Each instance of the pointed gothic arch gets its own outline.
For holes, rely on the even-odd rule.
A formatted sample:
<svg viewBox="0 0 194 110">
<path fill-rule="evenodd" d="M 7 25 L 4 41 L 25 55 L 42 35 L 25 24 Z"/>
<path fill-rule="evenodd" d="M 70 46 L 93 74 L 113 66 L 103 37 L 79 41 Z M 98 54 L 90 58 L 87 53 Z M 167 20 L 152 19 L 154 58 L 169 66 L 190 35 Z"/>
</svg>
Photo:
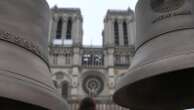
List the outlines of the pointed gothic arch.
<svg viewBox="0 0 194 110">
<path fill-rule="evenodd" d="M 61 83 L 61 91 L 62 95 L 66 100 L 68 98 L 69 92 L 69 82 L 65 80 Z"/>
<path fill-rule="evenodd" d="M 114 35 L 115 45 L 119 45 L 119 28 L 117 18 L 114 22 Z"/>
<path fill-rule="evenodd" d="M 123 24 L 123 30 L 124 42 L 124 46 L 128 46 L 129 42 L 128 44 L 128 27 L 126 21 L 124 21 Z"/>
<path fill-rule="evenodd" d="M 72 18 L 70 17 L 69 19 L 68 17 L 67 26 L 66 39 L 70 40 L 71 38 L 72 40 Z"/>
<path fill-rule="evenodd" d="M 58 22 L 57 23 L 56 35 L 56 39 L 62 39 L 62 34 L 63 22 L 62 18 L 59 18 Z"/>
</svg>

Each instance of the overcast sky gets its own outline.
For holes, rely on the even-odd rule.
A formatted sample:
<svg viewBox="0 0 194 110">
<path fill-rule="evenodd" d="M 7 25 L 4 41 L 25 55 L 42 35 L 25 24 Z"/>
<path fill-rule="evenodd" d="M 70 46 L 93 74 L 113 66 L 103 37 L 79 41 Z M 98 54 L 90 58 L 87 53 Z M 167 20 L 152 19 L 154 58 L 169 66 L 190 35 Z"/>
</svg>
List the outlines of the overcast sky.
<svg viewBox="0 0 194 110">
<path fill-rule="evenodd" d="M 104 26 L 103 21 L 105 15 L 108 9 L 114 9 L 127 10 L 129 7 L 134 10 L 135 5 L 137 1 L 138 0 L 47 0 L 51 8 L 52 7 L 55 5 L 59 6 L 57 7 L 62 7 L 69 8 L 67 7 L 76 8 L 80 8 L 83 16 L 84 21 L 83 22 L 83 27 L 84 33 L 83 38 L 84 36 L 84 42 L 83 40 L 84 45 L 101 45 L 102 43 L 102 36 L 101 34 Z"/>
</svg>

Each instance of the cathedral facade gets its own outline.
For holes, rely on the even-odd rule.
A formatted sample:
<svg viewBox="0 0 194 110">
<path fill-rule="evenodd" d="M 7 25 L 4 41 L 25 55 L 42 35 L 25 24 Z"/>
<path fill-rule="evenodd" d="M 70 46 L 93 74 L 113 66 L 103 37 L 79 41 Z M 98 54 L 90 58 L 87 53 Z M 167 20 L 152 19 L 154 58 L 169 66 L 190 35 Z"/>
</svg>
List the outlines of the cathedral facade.
<svg viewBox="0 0 194 110">
<path fill-rule="evenodd" d="M 102 32 L 103 42 L 103 46 L 84 46 L 82 42 L 83 42 L 83 27 L 82 29 L 83 20 L 82 15 L 80 9 L 76 8 L 59 8 L 55 7 L 51 9 L 51 13 L 49 36 L 49 59 L 53 81 L 57 89 L 61 94 L 70 104 L 70 110 L 77 110 L 79 102 L 81 99 L 87 96 L 90 96 L 95 98 L 97 105 L 97 110 L 120 110 L 125 109 L 115 105 L 112 101 L 112 96 L 116 88 L 117 81 L 127 70 L 133 57 L 134 51 L 135 22 L 134 15 L 133 11 L 131 9 L 125 10 L 108 10 L 106 15 L 104 19 L 104 29 Z"/>
</svg>

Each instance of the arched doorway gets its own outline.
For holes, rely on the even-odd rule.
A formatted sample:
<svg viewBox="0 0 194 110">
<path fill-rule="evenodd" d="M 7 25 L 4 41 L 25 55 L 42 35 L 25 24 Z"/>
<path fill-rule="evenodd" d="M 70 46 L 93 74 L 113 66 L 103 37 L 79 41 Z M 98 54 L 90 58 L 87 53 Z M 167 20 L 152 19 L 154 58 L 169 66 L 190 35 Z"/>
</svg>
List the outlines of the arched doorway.
<svg viewBox="0 0 194 110">
<path fill-rule="evenodd" d="M 61 88 L 62 92 L 61 91 L 63 98 L 67 99 L 68 97 L 69 91 L 68 93 L 69 89 L 69 83 L 67 81 L 63 81 L 61 84 Z"/>
</svg>

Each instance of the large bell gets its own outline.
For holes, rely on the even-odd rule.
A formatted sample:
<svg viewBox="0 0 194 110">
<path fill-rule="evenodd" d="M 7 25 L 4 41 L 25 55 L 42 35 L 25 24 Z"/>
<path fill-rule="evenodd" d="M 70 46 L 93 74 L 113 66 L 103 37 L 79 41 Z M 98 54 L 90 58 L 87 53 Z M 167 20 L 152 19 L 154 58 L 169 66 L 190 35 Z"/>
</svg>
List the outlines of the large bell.
<svg viewBox="0 0 194 110">
<path fill-rule="evenodd" d="M 67 110 L 67 105 L 66 101 L 62 99 L 55 89 L 51 79 L 47 57 L 47 39 L 48 35 L 49 13 L 49 9 L 48 5 L 45 0 L 1 0 L 0 3 L 0 65 L 0 105 L 1 110 L 63 110 Z"/>
<path fill-rule="evenodd" d="M 113 100 L 118 104 L 122 106 L 136 110 L 181 110 L 194 107 L 194 0 L 139 0 L 136 6 L 136 34 L 137 32 L 136 41 L 136 52 L 130 68 L 128 72 L 120 80 L 118 85 L 118 89 L 114 95 Z"/>
</svg>

